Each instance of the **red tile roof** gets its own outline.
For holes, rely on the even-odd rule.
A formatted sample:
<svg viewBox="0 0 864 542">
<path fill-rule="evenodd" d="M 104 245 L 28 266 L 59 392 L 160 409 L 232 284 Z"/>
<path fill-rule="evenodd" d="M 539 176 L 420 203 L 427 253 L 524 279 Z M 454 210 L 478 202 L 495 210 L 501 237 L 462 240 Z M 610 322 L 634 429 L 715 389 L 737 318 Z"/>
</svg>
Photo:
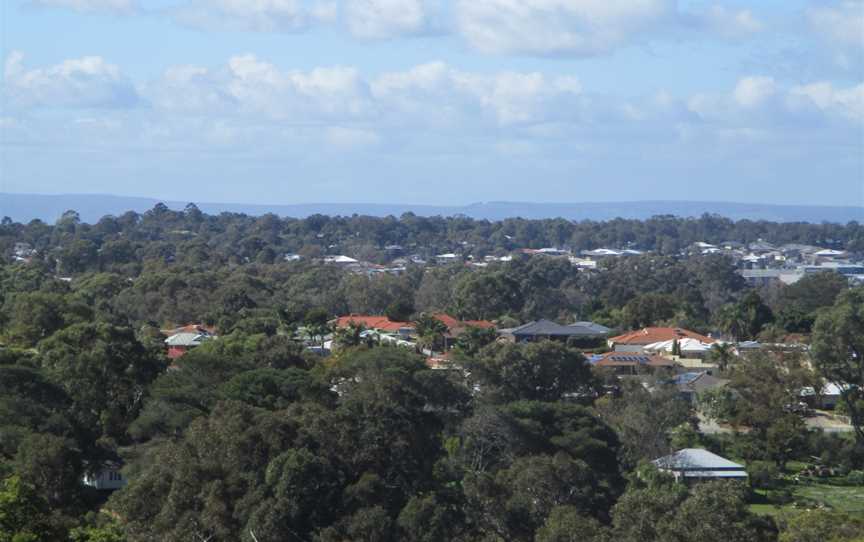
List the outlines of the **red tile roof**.
<svg viewBox="0 0 864 542">
<path fill-rule="evenodd" d="M 341 328 L 346 327 L 353 322 L 369 329 L 375 329 L 383 331 L 397 332 L 401 328 L 415 328 L 414 322 L 395 322 L 384 316 L 357 315 L 341 316 L 336 321 L 336 327 Z M 483 320 L 477 320 L 461 321 L 445 313 L 437 313 L 432 316 L 440 321 L 448 328 L 448 332 L 457 334 L 462 332 L 467 327 L 491 328 L 495 327 L 493 323 Z"/>
<path fill-rule="evenodd" d="M 442 322 L 447 328 L 448 334 L 451 336 L 457 336 L 464 332 L 469 327 L 476 327 L 486 329 L 493 329 L 496 327 L 493 323 L 483 320 L 475 320 L 461 321 L 445 313 L 434 313 L 433 317 Z"/>
<path fill-rule="evenodd" d="M 381 331 L 397 332 L 402 328 L 414 328 L 415 324 L 408 322 L 398 322 L 392 321 L 386 316 L 351 315 L 339 317 L 336 322 L 336 327 L 341 328 L 347 327 L 351 324 L 361 325 L 369 329 L 375 329 Z"/>
<path fill-rule="evenodd" d="M 598 367 L 636 367 L 640 366 L 651 367 L 673 367 L 676 362 L 660 356 L 647 354 L 628 352 L 608 352 L 593 364 Z"/>
<path fill-rule="evenodd" d="M 630 332 L 608 339 L 610 344 L 644 345 L 676 339 L 692 338 L 704 343 L 712 343 L 716 341 L 711 338 L 685 329 L 666 327 L 650 327 Z"/>
</svg>

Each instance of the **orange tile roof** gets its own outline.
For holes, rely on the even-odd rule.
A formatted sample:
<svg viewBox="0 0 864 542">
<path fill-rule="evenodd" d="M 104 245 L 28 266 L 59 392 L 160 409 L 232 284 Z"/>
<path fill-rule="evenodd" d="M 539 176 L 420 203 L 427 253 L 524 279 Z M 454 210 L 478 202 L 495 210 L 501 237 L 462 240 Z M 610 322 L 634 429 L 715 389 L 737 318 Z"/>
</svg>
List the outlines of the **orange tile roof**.
<svg viewBox="0 0 864 542">
<path fill-rule="evenodd" d="M 495 329 L 495 324 L 489 321 L 483 320 L 467 320 L 463 322 L 468 326 L 488 329 Z"/>
<path fill-rule="evenodd" d="M 602 355 L 600 359 L 593 364 L 598 367 L 635 367 L 639 366 L 656 367 L 671 367 L 675 365 L 675 362 L 666 358 L 656 355 L 628 352 L 609 352 Z"/>
<path fill-rule="evenodd" d="M 398 332 L 402 328 L 411 328 L 415 327 L 413 323 L 407 322 L 398 322 L 392 321 L 386 316 L 350 315 L 339 317 L 336 322 L 336 327 L 341 328 L 347 327 L 352 323 L 366 327 L 368 329 L 374 329 L 382 331 Z"/>
<path fill-rule="evenodd" d="M 609 344 L 645 345 L 659 342 L 677 339 L 692 338 L 704 343 L 712 343 L 716 341 L 711 338 L 682 328 L 662 327 L 649 327 L 642 329 L 629 332 L 609 339 Z"/>
<path fill-rule="evenodd" d="M 341 328 L 347 327 L 352 323 L 358 324 L 370 329 L 375 329 L 383 331 L 397 332 L 401 328 L 415 328 L 414 322 L 398 322 L 392 321 L 386 316 L 362 315 L 349 315 L 340 317 L 336 321 L 336 327 Z M 480 320 L 461 321 L 445 313 L 437 313 L 432 316 L 440 321 L 448 328 L 448 332 L 456 332 L 460 333 L 467 327 L 494 328 L 494 324 L 488 321 Z"/>
<path fill-rule="evenodd" d="M 433 317 L 442 322 L 448 328 L 448 332 L 458 334 L 460 334 L 466 327 L 475 327 L 487 329 L 496 327 L 492 322 L 481 320 L 471 320 L 461 321 L 445 313 L 434 313 Z"/>
</svg>

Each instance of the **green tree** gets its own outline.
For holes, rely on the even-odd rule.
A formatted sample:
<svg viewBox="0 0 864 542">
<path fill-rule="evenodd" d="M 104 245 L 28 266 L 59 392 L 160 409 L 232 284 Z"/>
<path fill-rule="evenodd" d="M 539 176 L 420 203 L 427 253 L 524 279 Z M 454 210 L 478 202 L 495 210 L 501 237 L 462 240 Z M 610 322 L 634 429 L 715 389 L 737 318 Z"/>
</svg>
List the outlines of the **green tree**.
<svg viewBox="0 0 864 542">
<path fill-rule="evenodd" d="M 629 467 L 635 467 L 640 461 L 657 459 L 671 452 L 671 439 L 673 430 L 682 424 L 692 422 L 689 404 L 680 397 L 676 386 L 659 384 L 648 390 L 636 381 L 623 382 L 620 398 L 605 397 L 596 403 L 595 407 L 601 418 L 615 430 L 622 444 L 621 455 L 622 462 Z"/>
<path fill-rule="evenodd" d="M 0 485 L 0 542 L 47 542 L 59 539 L 60 534 L 57 529 L 52 526 L 49 520 L 49 509 L 47 504 L 32 487 L 25 483 L 18 476 L 12 476 L 4 479 Z"/>
<path fill-rule="evenodd" d="M 562 505 L 552 509 L 544 524 L 536 533 L 535 542 L 603 542 L 610 539 L 605 528 L 595 519 L 582 515 L 577 507 Z"/>
<path fill-rule="evenodd" d="M 707 356 L 708 361 L 716 364 L 722 373 L 725 373 L 736 357 L 733 344 L 728 342 L 719 342 L 712 344 Z"/>
<path fill-rule="evenodd" d="M 60 385 L 73 400 L 72 413 L 84 427 L 97 429 L 99 434 L 122 439 L 129 424 L 137 415 L 142 405 L 147 388 L 162 368 L 162 364 L 139 342 L 130 328 L 119 327 L 101 323 L 89 324 L 76 324 L 66 328 L 40 343 L 40 361 L 47 373 Z"/>
<path fill-rule="evenodd" d="M 825 311 L 815 322 L 812 340 L 812 359 L 818 371 L 830 382 L 835 382 L 843 386 L 843 392 L 841 398 L 849 414 L 859 447 L 864 448 L 864 288 L 856 288 L 840 295 L 833 307 Z"/>
<path fill-rule="evenodd" d="M 731 421 L 736 424 L 748 427 L 749 431 L 743 438 L 752 444 L 758 455 L 749 459 L 773 459 L 781 469 L 789 459 L 801 453 L 807 429 L 801 417 L 789 409 L 799 402 L 798 392 L 805 387 L 818 385 L 815 376 L 799 357 L 786 353 L 763 353 L 748 357 L 747 362 L 736 365 L 732 373 L 729 385 L 736 398 L 735 416 Z"/>
<path fill-rule="evenodd" d="M 496 401 L 507 402 L 517 400 L 557 401 L 570 394 L 577 396 L 588 396 L 593 392 L 594 380 L 588 363 L 580 352 L 553 341 L 545 341 L 536 343 L 494 343 L 482 350 L 477 359 L 467 362 L 472 377 L 479 386 L 482 394 Z"/>
<path fill-rule="evenodd" d="M 418 346 L 433 352 L 440 351 L 444 348 L 444 336 L 447 332 L 447 326 L 442 322 L 430 314 L 422 313 L 415 322 L 415 329 L 418 339 Z"/>
<path fill-rule="evenodd" d="M 859 542 L 864 539 L 864 519 L 837 511 L 816 509 L 798 512 L 781 518 L 779 542 Z"/>
</svg>

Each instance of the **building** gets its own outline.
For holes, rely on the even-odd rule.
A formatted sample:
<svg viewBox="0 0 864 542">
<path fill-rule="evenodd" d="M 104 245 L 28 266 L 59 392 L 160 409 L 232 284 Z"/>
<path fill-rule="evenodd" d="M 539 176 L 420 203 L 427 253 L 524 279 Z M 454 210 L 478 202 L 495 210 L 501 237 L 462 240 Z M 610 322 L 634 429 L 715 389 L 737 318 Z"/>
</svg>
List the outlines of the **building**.
<svg viewBox="0 0 864 542">
<path fill-rule="evenodd" d="M 609 339 L 608 342 L 609 347 L 617 351 L 632 352 L 641 352 L 645 346 L 664 341 L 681 340 L 689 338 L 694 339 L 702 343 L 709 344 L 716 342 L 713 338 L 688 330 L 680 328 L 664 327 L 648 327 L 640 330 L 632 331 Z"/>
<path fill-rule="evenodd" d="M 86 472 L 82 479 L 83 484 L 98 490 L 111 491 L 123 488 L 128 484 L 128 479 L 121 473 L 121 464 L 114 462 L 107 462 L 99 466 L 95 472 Z"/>
<path fill-rule="evenodd" d="M 686 358 L 704 358 L 711 349 L 713 343 L 705 343 L 699 340 L 687 337 L 682 339 L 675 339 L 663 341 L 646 345 L 642 347 L 642 351 L 668 355 L 675 355 Z M 676 344 L 679 354 L 675 354 Z"/>
<path fill-rule="evenodd" d="M 172 360 L 180 357 L 193 348 L 197 347 L 205 341 L 216 337 L 216 327 L 198 323 L 200 324 L 191 324 L 171 329 L 164 329 L 160 330 L 161 334 L 167 337 L 164 341 L 167 347 L 167 356 Z"/>
<path fill-rule="evenodd" d="M 415 324 L 411 322 L 406 322 L 392 321 L 387 316 L 353 315 L 343 316 L 336 319 L 335 324 L 335 328 L 344 328 L 353 324 L 377 331 L 393 333 L 407 334 L 414 331 Z"/>
<path fill-rule="evenodd" d="M 678 482 L 688 483 L 710 480 L 735 480 L 746 481 L 748 477 L 745 467 L 704 449 L 689 448 L 680 450 L 670 455 L 657 459 L 652 462 L 660 471 L 667 472 L 673 475 Z"/>
<path fill-rule="evenodd" d="M 407 337 L 414 333 L 416 326 L 415 322 L 402 322 L 392 321 L 386 316 L 349 315 L 338 318 L 335 322 L 335 327 L 340 328 L 347 327 L 352 324 L 362 326 L 368 329 L 386 333 L 392 333 Z M 455 318 L 445 313 L 434 313 L 433 317 L 444 324 L 447 329 L 444 334 L 445 348 L 451 346 L 455 339 L 469 328 L 494 329 L 495 325 L 491 322 L 483 320 L 471 320 L 463 321 Z"/>
<path fill-rule="evenodd" d="M 672 379 L 682 397 L 692 404 L 695 404 L 700 393 L 706 390 L 724 387 L 728 384 L 728 380 L 718 378 L 705 371 L 700 372 L 688 372 L 677 375 Z"/>
<path fill-rule="evenodd" d="M 672 360 L 660 356 L 654 355 L 631 352 L 608 352 L 608 353 L 597 355 L 589 359 L 589 362 L 596 367 L 600 368 L 611 369 L 617 374 L 630 375 L 634 375 L 644 371 L 660 369 L 672 369 L 676 367 L 676 363 Z"/>
<path fill-rule="evenodd" d="M 511 339 L 515 342 L 535 342 L 541 340 L 561 340 L 565 341 L 573 339 L 588 339 L 603 338 L 609 333 L 610 329 L 600 325 L 589 322 L 579 322 L 569 325 L 562 325 L 545 319 L 541 319 L 512 329 L 501 330 L 501 335 Z"/>
<path fill-rule="evenodd" d="M 813 387 L 804 387 L 798 395 L 811 406 L 817 408 L 830 409 L 834 409 L 842 396 L 843 388 L 840 384 L 828 382 L 823 387 L 821 391 L 817 394 Z"/>
</svg>

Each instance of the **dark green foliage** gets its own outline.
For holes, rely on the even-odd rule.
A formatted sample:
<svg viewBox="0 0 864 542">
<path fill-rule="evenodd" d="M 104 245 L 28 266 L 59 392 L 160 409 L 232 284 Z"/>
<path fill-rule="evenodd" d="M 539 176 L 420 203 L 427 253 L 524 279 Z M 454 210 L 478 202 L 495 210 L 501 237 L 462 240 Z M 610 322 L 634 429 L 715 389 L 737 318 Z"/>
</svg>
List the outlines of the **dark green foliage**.
<svg viewBox="0 0 864 542">
<path fill-rule="evenodd" d="M 814 327 L 812 352 L 815 365 L 819 372 L 829 381 L 841 384 L 845 388 L 841 399 L 851 419 L 859 449 L 864 450 L 864 288 L 858 288 L 844 292 L 839 296 L 835 304 L 818 318 Z"/>
<path fill-rule="evenodd" d="M 99 434 L 122 440 L 129 425 L 135 418 L 141 408 L 147 388 L 162 368 L 162 363 L 143 347 L 130 328 L 101 324 L 77 324 L 67 327 L 39 345 L 41 363 L 46 372 L 59 382 L 73 401 L 72 414 L 82 426 L 92 428 Z"/>
<path fill-rule="evenodd" d="M 537 343 L 494 343 L 482 350 L 475 361 L 468 364 L 472 373 L 472 377 L 480 387 L 481 393 L 492 401 L 503 402 L 518 400 L 558 401 L 567 396 L 590 396 L 593 392 L 594 381 L 589 365 L 581 353 L 556 342 L 545 341 Z"/>
<path fill-rule="evenodd" d="M 53 540 L 57 540 L 61 530 L 50 523 L 50 509 L 47 502 L 39 496 L 33 487 L 24 482 L 16 476 L 4 478 L 0 484 L 0 542 L 47 542 Z"/>
<path fill-rule="evenodd" d="M 241 401 L 250 405 L 271 410 L 280 410 L 297 401 L 312 401 L 326 403 L 332 402 L 332 392 L 321 382 L 314 377 L 307 371 L 293 368 L 289 369 L 274 369 L 266 368 L 243 372 L 234 377 L 221 387 L 221 393 L 224 398 Z"/>
</svg>

